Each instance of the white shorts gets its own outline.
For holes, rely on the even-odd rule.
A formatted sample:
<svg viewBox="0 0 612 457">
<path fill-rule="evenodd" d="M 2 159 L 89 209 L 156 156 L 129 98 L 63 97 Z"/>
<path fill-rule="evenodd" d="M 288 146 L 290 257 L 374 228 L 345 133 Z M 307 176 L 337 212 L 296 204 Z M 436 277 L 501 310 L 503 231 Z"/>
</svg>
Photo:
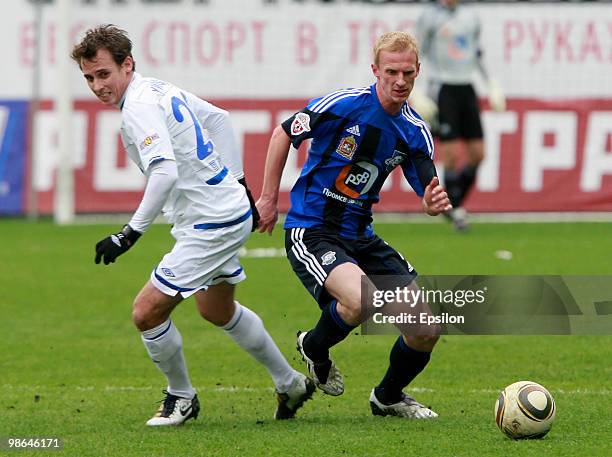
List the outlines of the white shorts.
<svg viewBox="0 0 612 457">
<path fill-rule="evenodd" d="M 208 286 L 224 282 L 235 284 L 245 280 L 246 276 L 239 262 L 238 252 L 250 236 L 252 224 L 252 218 L 250 217 L 241 223 L 227 227 L 212 229 L 196 229 L 192 227 L 173 227 L 172 234 L 177 240 L 172 250 L 163 257 L 159 264 L 151 273 L 151 281 L 154 286 L 166 295 L 174 296 L 180 293 L 185 299 L 200 290 L 206 290 Z"/>
</svg>

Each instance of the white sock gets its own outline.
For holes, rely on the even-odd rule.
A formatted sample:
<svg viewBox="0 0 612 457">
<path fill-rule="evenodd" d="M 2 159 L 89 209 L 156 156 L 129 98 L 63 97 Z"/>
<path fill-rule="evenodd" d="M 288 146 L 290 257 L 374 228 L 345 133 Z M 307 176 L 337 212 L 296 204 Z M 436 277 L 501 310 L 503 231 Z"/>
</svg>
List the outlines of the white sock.
<svg viewBox="0 0 612 457">
<path fill-rule="evenodd" d="M 170 394 L 185 398 L 192 398 L 196 393 L 190 381 L 182 349 L 182 338 L 176 326 L 169 319 L 167 321 L 152 329 L 142 332 L 141 337 L 149 355 L 162 373 L 166 376 L 168 383 L 167 389 Z"/>
<path fill-rule="evenodd" d="M 272 378 L 277 391 L 280 392 L 287 392 L 296 375 L 296 371 L 290 366 L 266 330 L 261 319 L 254 312 L 235 301 L 236 310 L 233 316 L 227 324 L 222 327 L 226 332 L 238 345 L 266 367 Z"/>
</svg>

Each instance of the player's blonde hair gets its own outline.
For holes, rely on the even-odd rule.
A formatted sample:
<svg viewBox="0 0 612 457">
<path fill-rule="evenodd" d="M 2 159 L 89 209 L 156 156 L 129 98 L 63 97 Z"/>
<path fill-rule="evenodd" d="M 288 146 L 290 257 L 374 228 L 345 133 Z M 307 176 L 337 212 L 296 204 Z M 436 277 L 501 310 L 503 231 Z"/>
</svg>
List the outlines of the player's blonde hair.
<svg viewBox="0 0 612 457">
<path fill-rule="evenodd" d="M 401 31 L 386 32 L 378 38 L 373 47 L 373 56 L 375 65 L 379 64 L 380 51 L 396 52 L 400 52 L 408 50 L 410 51 L 414 51 L 418 62 L 419 60 L 419 52 L 416 39 L 409 33 Z"/>
</svg>

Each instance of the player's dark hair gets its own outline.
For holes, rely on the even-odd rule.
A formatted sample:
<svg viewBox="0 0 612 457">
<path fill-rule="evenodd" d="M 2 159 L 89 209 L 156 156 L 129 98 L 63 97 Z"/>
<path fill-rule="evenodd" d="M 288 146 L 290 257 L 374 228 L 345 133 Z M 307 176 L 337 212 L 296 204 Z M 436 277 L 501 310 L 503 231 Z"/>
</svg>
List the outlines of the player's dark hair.
<svg viewBox="0 0 612 457">
<path fill-rule="evenodd" d="M 132 43 L 128 36 L 127 32 L 111 24 L 106 24 L 87 30 L 83 39 L 77 44 L 74 47 L 71 54 L 71 58 L 81 67 L 81 59 L 92 60 L 100 49 L 105 49 L 109 51 L 113 57 L 113 59 L 118 65 L 122 65 L 127 57 L 132 57 Z M 134 61 L 132 70 L 136 70 Z"/>
</svg>

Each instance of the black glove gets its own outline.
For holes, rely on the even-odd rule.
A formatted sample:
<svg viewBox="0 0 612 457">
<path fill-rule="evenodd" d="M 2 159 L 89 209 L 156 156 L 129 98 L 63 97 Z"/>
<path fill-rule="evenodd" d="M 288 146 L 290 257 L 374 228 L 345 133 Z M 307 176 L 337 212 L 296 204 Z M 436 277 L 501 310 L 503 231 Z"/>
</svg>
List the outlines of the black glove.
<svg viewBox="0 0 612 457">
<path fill-rule="evenodd" d="M 120 232 L 109 236 L 98 242 L 95 247 L 96 254 L 94 263 L 99 264 L 102 258 L 105 265 L 115 262 L 116 258 L 130 249 L 132 245 L 136 242 L 141 235 L 141 233 L 133 230 L 129 225 L 125 225 Z"/>
<path fill-rule="evenodd" d="M 244 186 L 251 207 L 252 213 L 253 222 L 251 231 L 253 232 L 257 228 L 260 218 L 259 212 L 256 207 L 254 199 L 247 185 L 245 176 L 237 181 Z"/>
</svg>

